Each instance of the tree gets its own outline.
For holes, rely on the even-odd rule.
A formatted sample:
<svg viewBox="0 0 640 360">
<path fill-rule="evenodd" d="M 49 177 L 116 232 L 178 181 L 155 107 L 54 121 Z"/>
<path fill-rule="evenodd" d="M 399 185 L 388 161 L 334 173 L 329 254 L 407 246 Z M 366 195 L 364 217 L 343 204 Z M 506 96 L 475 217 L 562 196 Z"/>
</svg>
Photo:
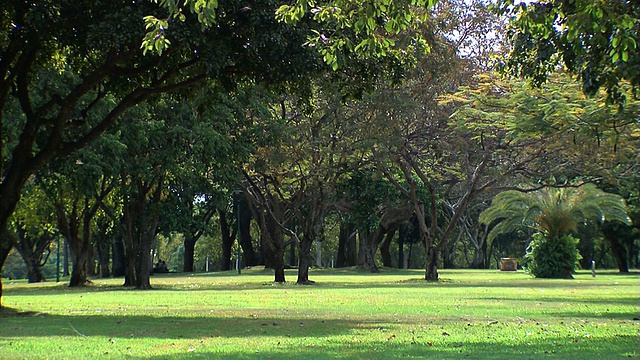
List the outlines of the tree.
<svg viewBox="0 0 640 360">
<path fill-rule="evenodd" d="M 59 0 L 36 3 L 20 0 L 10 2 L 0 10 L 0 131 L 0 174 L 0 232 L 4 233 L 8 220 L 21 196 L 21 189 L 30 176 L 53 160 L 70 154 L 86 146 L 114 126 L 119 118 L 128 110 L 156 95 L 190 87 L 208 78 L 231 88 L 242 79 L 271 85 L 303 88 L 310 76 L 326 69 L 314 48 L 302 46 L 320 25 L 303 15 L 314 8 L 305 7 L 292 18 L 296 23 L 277 21 L 274 15 L 281 2 L 277 1 L 254 2 L 250 7 L 241 1 L 191 1 L 183 3 L 190 11 L 181 11 L 174 1 L 149 2 L 113 1 L 96 1 L 89 4 L 66 0 Z M 429 5 L 421 0 L 399 6 L 369 2 L 374 8 L 389 7 L 395 22 L 387 26 L 393 31 L 402 30 L 414 20 L 409 4 Z M 374 15 L 357 10 L 357 18 L 365 21 L 355 33 L 343 29 L 357 43 L 376 20 L 384 21 L 386 12 Z M 181 20 L 172 23 L 171 33 L 166 32 L 168 21 L 161 21 L 148 14 L 161 13 Z M 0 259 L 4 259 L 9 250 L 9 243 L 3 236 L 0 240 Z M 368 58 L 356 56 L 358 48 L 348 54 L 363 63 L 368 63 Z M 359 68 L 351 68 L 352 79 L 358 79 Z M 385 53 L 375 45 L 372 50 L 383 58 Z M 339 26 L 337 22 L 328 22 L 323 29 Z M 151 43 L 155 51 L 143 53 Z M 397 48 L 393 54 L 402 55 L 402 49 Z"/>
<path fill-rule="evenodd" d="M 594 95 L 602 86 L 606 89 L 610 100 L 622 103 L 626 99 L 621 87 L 625 82 L 631 83 L 636 93 L 640 84 L 640 53 L 638 49 L 640 38 L 640 8 L 636 2 L 620 0 L 587 0 L 569 1 L 561 0 L 522 2 L 511 0 L 504 0 L 499 3 L 499 10 L 511 18 L 511 27 L 507 34 L 511 50 L 504 63 L 507 69 L 516 75 L 530 79 L 536 85 L 541 85 L 560 65 L 580 79 L 585 94 Z"/>
<path fill-rule="evenodd" d="M 535 244 L 533 256 L 534 267 L 541 269 L 553 268 L 542 273 L 544 277 L 570 277 L 574 269 L 565 265 L 555 266 L 544 261 L 560 261 L 564 259 L 539 259 L 545 253 L 544 248 L 556 244 L 562 244 L 558 249 L 569 257 L 577 251 L 575 247 L 576 243 L 569 235 L 577 229 L 578 224 L 588 219 L 596 220 L 601 223 L 605 221 L 619 222 L 627 224 L 631 223 L 624 200 L 618 195 L 604 192 L 590 182 L 581 186 L 553 188 L 549 187 L 533 192 L 524 192 L 513 190 L 502 192 L 493 199 L 491 206 L 480 215 L 480 221 L 488 225 L 496 223 L 489 235 L 493 239 L 496 235 L 510 232 L 522 227 L 532 227 L 541 233 L 542 237 L 534 238 Z M 573 263 L 575 267 L 575 258 Z"/>
<path fill-rule="evenodd" d="M 24 199 L 17 209 L 12 218 L 10 229 L 10 233 L 6 234 L 22 258 L 27 268 L 29 283 L 45 281 L 41 268 L 47 261 L 50 254 L 50 246 L 58 234 L 58 232 L 55 226 L 54 211 L 50 203 L 46 201 L 46 197 L 41 188 L 32 180 L 25 189 L 25 194 Z"/>
</svg>

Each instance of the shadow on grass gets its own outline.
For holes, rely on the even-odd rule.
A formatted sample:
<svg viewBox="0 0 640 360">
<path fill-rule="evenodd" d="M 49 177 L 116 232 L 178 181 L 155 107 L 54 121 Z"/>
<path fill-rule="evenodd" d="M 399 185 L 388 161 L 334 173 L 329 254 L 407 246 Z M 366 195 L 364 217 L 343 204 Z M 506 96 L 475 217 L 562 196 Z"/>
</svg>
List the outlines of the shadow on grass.
<svg viewBox="0 0 640 360">
<path fill-rule="evenodd" d="M 333 319 L 317 320 L 304 317 L 288 317 L 284 319 L 273 317 L 232 317 L 218 318 L 214 316 L 188 317 L 117 316 L 111 315 L 85 316 L 54 316 L 43 314 L 30 314 L 18 319 L 18 311 L 15 318 L 4 318 L 0 333 L 0 343 L 40 337 L 44 342 L 49 337 L 70 336 L 87 341 L 87 346 L 96 341 L 103 347 L 112 343 L 115 351 L 117 346 L 129 346 L 120 339 L 157 339 L 151 347 L 169 348 L 182 339 L 186 341 L 177 353 L 173 350 L 161 356 L 133 357 L 152 359 L 329 359 L 457 359 L 461 358 L 484 359 L 535 359 L 551 355 L 572 359 L 621 359 L 631 357 L 637 358 L 637 336 L 626 335 L 586 338 L 580 335 L 569 334 L 540 336 L 528 336 L 523 332 L 514 334 L 512 339 L 473 338 L 446 336 L 439 330 L 428 332 L 417 326 L 415 332 L 399 334 L 396 338 L 394 329 L 380 329 L 377 324 L 346 319 Z M 249 345 L 230 350 L 218 347 L 219 343 L 251 344 L 251 338 L 260 338 L 261 348 L 257 350 Z M 353 334 L 359 331 L 384 332 L 382 336 L 365 344 Z"/>
<path fill-rule="evenodd" d="M 373 345 L 351 344 L 344 346 L 309 347 L 301 346 L 292 349 L 275 345 L 273 350 L 256 352 L 238 352 L 220 353 L 220 351 L 197 350 L 176 354 L 146 357 L 153 360 L 168 359 L 217 359 L 224 360 L 247 359 L 270 359 L 287 360 L 310 359 L 365 359 L 369 360 L 388 359 L 521 359 L 562 358 L 577 360 L 609 359 L 607 360 L 637 358 L 637 351 L 633 349 L 638 340 L 631 336 L 626 336 L 618 339 L 618 346 L 612 346 L 608 349 L 588 347 L 588 342 L 576 342 L 574 338 L 568 337 L 535 341 L 522 341 L 512 345 L 494 342 L 488 339 L 482 342 L 463 342 L 432 346 L 425 342 L 421 343 L 390 341 Z M 602 339 L 593 341 L 607 341 Z"/>
<path fill-rule="evenodd" d="M 194 317 L 170 316 L 105 315 L 73 316 L 50 315 L 45 313 L 22 313 L 14 311 L 13 316 L 3 316 L 3 325 L 0 329 L 0 338 L 13 337 L 21 338 L 30 337 L 68 336 L 75 334 L 88 337 L 93 336 L 102 336 L 114 338 L 188 338 L 197 339 L 209 337 L 239 337 L 246 338 L 256 336 L 267 337 L 271 336 L 300 337 L 312 336 L 316 337 L 333 336 L 347 333 L 360 327 L 360 322 L 338 319 L 317 320 L 301 317 L 289 317 L 284 318 L 251 316 L 247 317 L 219 317 L 214 314 Z"/>
</svg>

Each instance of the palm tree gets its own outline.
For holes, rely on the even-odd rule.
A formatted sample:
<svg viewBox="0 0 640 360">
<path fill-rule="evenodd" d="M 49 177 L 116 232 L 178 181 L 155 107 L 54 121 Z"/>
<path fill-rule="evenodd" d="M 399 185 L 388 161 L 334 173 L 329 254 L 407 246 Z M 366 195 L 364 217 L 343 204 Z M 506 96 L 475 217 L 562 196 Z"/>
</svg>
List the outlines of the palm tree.
<svg viewBox="0 0 640 360">
<path fill-rule="evenodd" d="M 588 220 L 621 222 L 627 224 L 631 224 L 624 199 L 618 195 L 604 192 L 592 183 L 588 183 L 578 187 L 546 188 L 533 192 L 524 192 L 512 190 L 501 192 L 493 200 L 491 206 L 480 215 L 480 221 L 487 225 L 498 221 L 489 234 L 489 241 L 498 235 L 515 231 L 523 227 L 535 228 L 542 236 L 537 238 L 552 243 L 567 242 L 571 243 L 567 236 L 577 229 L 578 225 Z M 561 277 L 567 277 L 566 270 L 553 272 Z M 574 269 L 569 269 L 569 276 Z"/>
</svg>

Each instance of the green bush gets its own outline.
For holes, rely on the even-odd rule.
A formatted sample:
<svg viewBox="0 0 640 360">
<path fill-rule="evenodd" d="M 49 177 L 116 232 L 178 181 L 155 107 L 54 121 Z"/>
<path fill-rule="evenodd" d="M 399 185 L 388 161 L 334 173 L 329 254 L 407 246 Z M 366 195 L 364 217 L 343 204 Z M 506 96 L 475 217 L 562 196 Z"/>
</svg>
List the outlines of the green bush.
<svg viewBox="0 0 640 360">
<path fill-rule="evenodd" d="M 573 278 L 573 274 L 580 259 L 582 258 L 577 248 L 579 240 L 570 235 L 566 235 L 559 238 L 549 238 L 540 232 L 533 235 L 533 239 L 529 246 L 525 255 L 527 262 L 527 271 L 536 278 Z"/>
</svg>

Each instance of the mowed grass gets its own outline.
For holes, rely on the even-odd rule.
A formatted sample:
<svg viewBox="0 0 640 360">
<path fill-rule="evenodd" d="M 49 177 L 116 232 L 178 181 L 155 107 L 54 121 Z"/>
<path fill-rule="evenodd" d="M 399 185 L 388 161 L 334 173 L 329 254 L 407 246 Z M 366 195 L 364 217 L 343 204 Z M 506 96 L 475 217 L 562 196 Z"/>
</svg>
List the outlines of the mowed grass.
<svg viewBox="0 0 640 360">
<path fill-rule="evenodd" d="M 582 271 L 572 280 L 536 280 L 521 272 L 509 273 L 492 270 L 441 270 L 441 282 L 429 283 L 422 280 L 423 271 L 384 270 L 380 275 L 356 270 L 312 270 L 310 278 L 318 283 L 311 286 L 295 285 L 295 272 L 286 272 L 291 283 L 273 284 L 271 271 L 256 269 L 241 273 L 173 274 L 152 276 L 153 291 L 138 291 L 121 287 L 122 279 L 96 279 L 91 287 L 72 289 L 61 283 L 28 284 L 24 282 L 5 282 L 3 304 L 10 309 L 0 314 L 0 359 L 103 359 L 138 358 L 161 359 L 439 359 L 639 359 L 639 274 L 619 275 L 614 272 L 600 272 L 596 278 Z"/>
</svg>

